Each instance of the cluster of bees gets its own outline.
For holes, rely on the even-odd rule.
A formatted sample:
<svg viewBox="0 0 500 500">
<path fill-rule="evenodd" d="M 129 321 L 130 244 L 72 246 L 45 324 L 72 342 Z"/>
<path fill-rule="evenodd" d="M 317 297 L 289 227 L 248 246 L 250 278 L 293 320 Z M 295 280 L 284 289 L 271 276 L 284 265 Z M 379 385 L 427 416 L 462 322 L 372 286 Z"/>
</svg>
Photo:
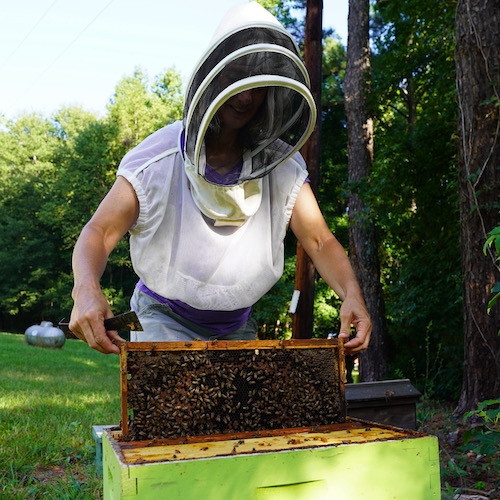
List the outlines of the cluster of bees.
<svg viewBox="0 0 500 500">
<path fill-rule="evenodd" d="M 336 356 L 337 352 L 330 349 L 263 349 L 259 350 L 232 350 L 127 352 L 127 379 L 128 435 L 123 437 L 129 441 L 156 439 L 174 439 L 189 436 L 196 436 L 324 425 L 339 423 L 345 421 L 345 400 L 340 390 L 339 363 Z"/>
</svg>

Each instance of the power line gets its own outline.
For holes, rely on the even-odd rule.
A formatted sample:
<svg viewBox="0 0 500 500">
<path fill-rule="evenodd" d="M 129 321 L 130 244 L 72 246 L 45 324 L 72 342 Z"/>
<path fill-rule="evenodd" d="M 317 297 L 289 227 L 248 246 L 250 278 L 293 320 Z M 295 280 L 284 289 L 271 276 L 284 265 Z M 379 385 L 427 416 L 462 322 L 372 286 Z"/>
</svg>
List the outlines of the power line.
<svg viewBox="0 0 500 500">
<path fill-rule="evenodd" d="M 32 89 L 35 85 L 55 64 L 73 45 L 81 36 L 101 15 L 113 2 L 115 0 L 110 0 L 98 13 L 65 47 L 56 57 L 29 85 L 14 101 L 8 109 L 9 112 L 19 101 L 22 97 Z"/>
<path fill-rule="evenodd" d="M 45 11 L 35 24 L 17 46 L 13 51 L 4 61 L 0 67 L 0 71 L 3 70 L 7 63 L 20 48 L 38 26 L 52 8 L 56 4 L 58 0 L 54 0 L 52 3 Z"/>
</svg>

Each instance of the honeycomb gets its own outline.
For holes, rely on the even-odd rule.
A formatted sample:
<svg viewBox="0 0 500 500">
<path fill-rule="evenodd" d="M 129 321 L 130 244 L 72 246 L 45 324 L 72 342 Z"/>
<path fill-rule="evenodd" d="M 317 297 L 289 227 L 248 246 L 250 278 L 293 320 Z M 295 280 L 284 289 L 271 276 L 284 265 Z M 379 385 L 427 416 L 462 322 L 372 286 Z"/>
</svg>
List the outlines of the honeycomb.
<svg viewBox="0 0 500 500">
<path fill-rule="evenodd" d="M 127 442 L 154 439 L 175 439 L 185 437 L 337 424 L 345 421 L 346 408 L 339 368 L 339 350 L 330 348 L 297 348 L 275 349 L 212 350 L 151 350 L 127 351 L 126 356 L 127 389 L 121 396 L 126 398 L 127 424 L 123 437 Z"/>
</svg>

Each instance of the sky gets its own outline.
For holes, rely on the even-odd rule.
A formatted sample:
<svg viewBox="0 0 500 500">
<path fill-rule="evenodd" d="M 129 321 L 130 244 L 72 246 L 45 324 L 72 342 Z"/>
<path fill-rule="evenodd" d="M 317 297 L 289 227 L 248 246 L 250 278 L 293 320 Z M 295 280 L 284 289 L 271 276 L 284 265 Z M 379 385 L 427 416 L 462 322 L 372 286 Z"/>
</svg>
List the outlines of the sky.
<svg viewBox="0 0 500 500">
<path fill-rule="evenodd" d="M 137 66 L 151 78 L 172 67 L 179 71 L 185 85 L 190 74 L 226 11 L 243 0 L 26 0 L 21 2 L 3 0 L 0 10 L 0 115 L 11 119 L 25 112 L 38 112 L 48 116 L 67 105 L 78 105 L 99 115 L 103 114 L 117 84 L 123 77 L 132 75 Z M 333 28 L 344 44 L 347 44 L 347 22 L 348 0 L 324 0 L 323 28 Z"/>
</svg>

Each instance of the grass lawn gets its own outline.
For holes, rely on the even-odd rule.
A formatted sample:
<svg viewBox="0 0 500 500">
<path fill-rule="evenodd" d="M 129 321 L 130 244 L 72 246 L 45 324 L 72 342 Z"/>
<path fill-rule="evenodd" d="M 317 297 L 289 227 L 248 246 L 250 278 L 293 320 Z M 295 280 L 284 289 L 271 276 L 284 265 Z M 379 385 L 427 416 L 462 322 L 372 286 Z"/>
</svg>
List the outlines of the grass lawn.
<svg viewBox="0 0 500 500">
<path fill-rule="evenodd" d="M 114 355 L 107 356 L 94 351 L 81 341 L 68 339 L 62 349 L 46 349 L 27 345 L 23 335 L 0 333 L 0 499 L 96 499 L 102 496 L 102 482 L 94 464 L 95 446 L 92 436 L 92 426 L 98 424 L 119 424 L 120 415 L 119 357 Z"/>
</svg>

